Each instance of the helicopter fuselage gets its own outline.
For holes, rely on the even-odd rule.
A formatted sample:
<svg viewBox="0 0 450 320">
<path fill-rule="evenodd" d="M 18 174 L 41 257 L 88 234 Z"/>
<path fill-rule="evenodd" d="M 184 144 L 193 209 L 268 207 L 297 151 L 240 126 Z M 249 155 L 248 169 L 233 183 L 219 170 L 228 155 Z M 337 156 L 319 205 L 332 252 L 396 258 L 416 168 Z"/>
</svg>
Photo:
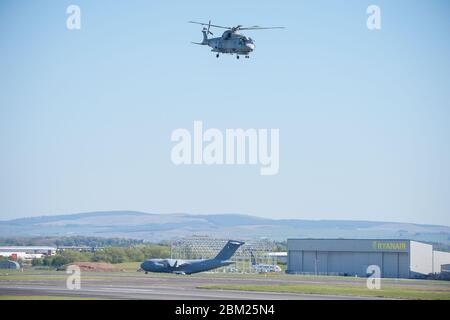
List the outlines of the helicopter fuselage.
<svg viewBox="0 0 450 320">
<path fill-rule="evenodd" d="M 212 52 L 222 53 L 227 54 L 232 54 L 243 55 L 247 56 L 255 50 L 255 45 L 252 39 L 238 33 L 230 31 L 227 31 L 220 37 L 208 39 L 205 39 L 205 44 L 212 48 Z"/>
</svg>

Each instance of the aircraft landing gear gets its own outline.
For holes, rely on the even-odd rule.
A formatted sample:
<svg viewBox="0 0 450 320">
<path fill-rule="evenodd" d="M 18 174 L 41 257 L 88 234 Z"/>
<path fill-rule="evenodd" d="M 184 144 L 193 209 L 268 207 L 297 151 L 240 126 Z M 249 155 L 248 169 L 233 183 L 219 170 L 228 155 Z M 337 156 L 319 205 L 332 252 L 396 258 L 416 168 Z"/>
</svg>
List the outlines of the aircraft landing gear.
<svg viewBox="0 0 450 320">
<path fill-rule="evenodd" d="M 238 61 L 240 58 L 240 56 L 238 54 L 237 57 Z"/>
<path fill-rule="evenodd" d="M 251 57 L 247 55 L 247 56 L 244 57 L 247 59 L 249 59 Z"/>
<path fill-rule="evenodd" d="M 216 58 L 219 58 L 220 57 L 219 52 L 216 56 Z"/>
</svg>

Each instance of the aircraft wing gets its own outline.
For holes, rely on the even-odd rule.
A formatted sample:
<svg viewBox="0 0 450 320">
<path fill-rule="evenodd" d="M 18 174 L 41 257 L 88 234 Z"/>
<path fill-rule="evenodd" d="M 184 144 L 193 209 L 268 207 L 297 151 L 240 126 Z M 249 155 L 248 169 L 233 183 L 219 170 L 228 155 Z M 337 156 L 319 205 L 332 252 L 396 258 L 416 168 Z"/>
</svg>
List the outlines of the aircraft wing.
<svg viewBox="0 0 450 320">
<path fill-rule="evenodd" d="M 168 265 L 172 268 L 177 268 L 185 266 L 189 264 L 189 261 L 181 260 L 174 260 L 170 259 L 169 261 L 168 259 Z"/>
<path fill-rule="evenodd" d="M 188 263 L 190 262 L 181 261 L 183 262 L 179 262 L 176 266 L 177 267 L 183 267 L 190 264 Z"/>
</svg>

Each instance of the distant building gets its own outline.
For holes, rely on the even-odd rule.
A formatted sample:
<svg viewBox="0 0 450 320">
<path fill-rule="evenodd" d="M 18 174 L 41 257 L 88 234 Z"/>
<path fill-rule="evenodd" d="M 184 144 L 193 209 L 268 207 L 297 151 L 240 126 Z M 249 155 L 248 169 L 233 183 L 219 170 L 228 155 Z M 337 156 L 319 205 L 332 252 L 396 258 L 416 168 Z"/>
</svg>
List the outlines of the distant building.
<svg viewBox="0 0 450 320">
<path fill-rule="evenodd" d="M 280 263 L 286 264 L 287 262 L 288 253 L 286 252 L 269 252 L 271 253 L 267 253 L 267 256 L 275 261 L 275 262 Z"/>
<path fill-rule="evenodd" d="M 409 240 L 363 239 L 288 239 L 288 256 L 287 273 L 302 274 L 333 275 L 339 275 L 368 277 L 368 267 L 374 265 L 379 266 L 381 273 L 381 277 L 390 278 L 419 278 L 432 274 L 441 273 L 442 266 L 450 263 L 450 253 L 434 251 L 432 245 Z"/>
<path fill-rule="evenodd" d="M 443 264 L 445 265 L 441 265 L 441 273 L 446 273 L 450 274 L 450 264 Z"/>
<path fill-rule="evenodd" d="M 103 250 L 105 248 L 101 247 L 83 246 L 60 246 L 56 249 L 60 252 L 66 251 L 68 250 L 72 251 L 87 252 L 95 252 L 99 250 Z"/>
<path fill-rule="evenodd" d="M 0 256 L 7 257 L 7 258 L 11 257 L 15 260 L 19 259 L 24 260 L 31 260 L 35 258 L 41 258 L 44 256 L 52 256 L 56 254 L 56 248 L 52 247 L 28 246 L 12 246 L 8 247 L 0 247 Z"/>
<path fill-rule="evenodd" d="M 448 268 L 450 264 L 450 252 L 433 251 L 433 273 L 450 272 L 450 269 Z"/>
<path fill-rule="evenodd" d="M 20 268 L 20 264 L 15 261 L 7 260 L 3 260 L 1 261 L 0 262 L 0 269 L 8 269 L 19 270 Z"/>
</svg>

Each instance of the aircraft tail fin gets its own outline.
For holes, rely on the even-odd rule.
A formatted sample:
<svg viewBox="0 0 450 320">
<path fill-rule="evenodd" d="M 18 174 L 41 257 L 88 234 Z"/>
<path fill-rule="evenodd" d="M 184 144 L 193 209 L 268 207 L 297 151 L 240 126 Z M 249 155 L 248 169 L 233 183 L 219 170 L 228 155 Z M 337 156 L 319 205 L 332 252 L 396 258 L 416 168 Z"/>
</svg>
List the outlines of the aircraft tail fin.
<svg viewBox="0 0 450 320">
<path fill-rule="evenodd" d="M 244 242 L 230 240 L 219 253 L 214 259 L 216 260 L 225 261 L 230 259 L 235 253 L 238 249 L 238 248 L 244 244 Z"/>
<path fill-rule="evenodd" d="M 253 251 L 250 251 L 251 257 L 251 262 L 252 266 L 253 266 L 257 265 L 255 255 L 254 257 Z"/>
</svg>

